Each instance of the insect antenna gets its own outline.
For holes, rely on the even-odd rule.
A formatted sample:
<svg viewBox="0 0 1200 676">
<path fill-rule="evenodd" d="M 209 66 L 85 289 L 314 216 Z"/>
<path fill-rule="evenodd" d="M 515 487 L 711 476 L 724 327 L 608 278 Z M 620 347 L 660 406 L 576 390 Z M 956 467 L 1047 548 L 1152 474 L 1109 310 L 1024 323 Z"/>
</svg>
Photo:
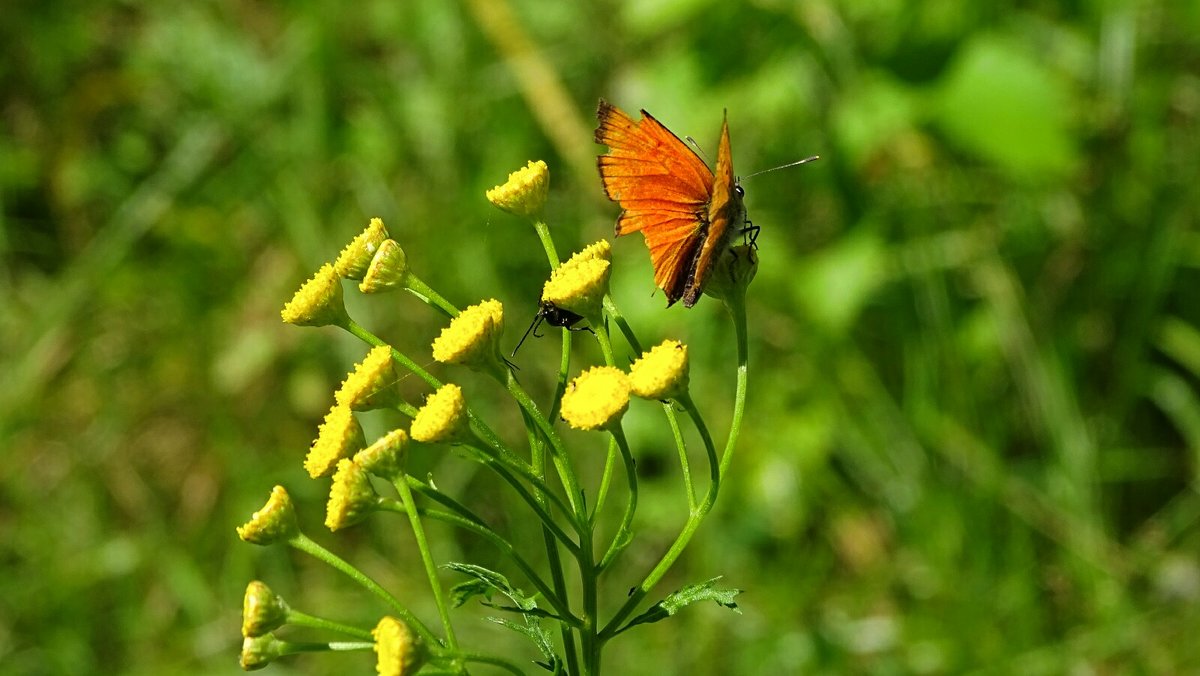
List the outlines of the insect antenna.
<svg viewBox="0 0 1200 676">
<path fill-rule="evenodd" d="M 804 164 L 818 160 L 821 156 L 815 155 L 790 163 L 756 172 L 742 178 L 739 180 L 744 180 L 758 175 L 778 170 L 792 167 Z"/>
</svg>

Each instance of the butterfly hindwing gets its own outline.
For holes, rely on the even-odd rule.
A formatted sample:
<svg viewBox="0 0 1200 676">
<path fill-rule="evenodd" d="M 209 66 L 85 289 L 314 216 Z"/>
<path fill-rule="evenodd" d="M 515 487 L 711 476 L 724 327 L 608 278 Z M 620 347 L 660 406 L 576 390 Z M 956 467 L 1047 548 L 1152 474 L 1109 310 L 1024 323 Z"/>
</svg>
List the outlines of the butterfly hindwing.
<svg viewBox="0 0 1200 676">
<path fill-rule="evenodd" d="M 727 120 L 723 124 L 711 197 L 707 217 L 708 227 L 703 244 L 691 265 L 683 295 L 684 306 L 691 307 L 696 303 L 706 284 L 716 261 L 729 247 L 731 238 L 741 229 L 746 219 L 744 204 L 732 166 L 731 150 Z"/>
</svg>

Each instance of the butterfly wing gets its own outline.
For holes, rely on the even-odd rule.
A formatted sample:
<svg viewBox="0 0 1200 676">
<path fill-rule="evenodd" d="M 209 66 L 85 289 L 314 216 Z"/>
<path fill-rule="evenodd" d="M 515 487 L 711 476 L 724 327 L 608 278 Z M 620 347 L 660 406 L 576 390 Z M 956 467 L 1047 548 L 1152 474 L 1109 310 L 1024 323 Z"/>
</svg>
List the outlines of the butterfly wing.
<svg viewBox="0 0 1200 676">
<path fill-rule="evenodd" d="M 602 100 L 597 111 L 599 125 L 595 134 L 595 142 L 609 146 L 609 153 L 598 158 L 598 167 L 606 195 L 624 209 L 616 224 L 616 236 L 641 231 L 652 257 L 656 285 L 666 293 L 669 305 L 675 303 L 684 293 L 689 280 L 693 278 L 690 271 L 705 240 L 713 188 L 713 175 L 703 160 L 676 136 L 643 109 L 641 120 L 636 121 L 619 109 Z"/>
<path fill-rule="evenodd" d="M 706 284 L 716 261 L 729 248 L 732 239 L 740 230 L 746 219 L 744 201 L 733 171 L 727 120 L 723 124 L 711 197 L 708 207 L 708 228 L 701 247 L 688 273 L 682 296 L 685 307 L 691 307 L 696 303 Z"/>
</svg>

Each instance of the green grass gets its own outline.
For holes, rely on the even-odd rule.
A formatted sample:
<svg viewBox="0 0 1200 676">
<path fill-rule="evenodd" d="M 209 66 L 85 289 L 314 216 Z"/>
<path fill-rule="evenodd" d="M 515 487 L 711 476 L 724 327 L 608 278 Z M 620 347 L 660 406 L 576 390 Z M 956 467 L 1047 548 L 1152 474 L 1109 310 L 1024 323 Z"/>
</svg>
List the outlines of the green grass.
<svg viewBox="0 0 1200 676">
<path fill-rule="evenodd" d="M 1182 673 L 1200 664 L 1200 322 L 1200 11 L 1185 3 L 996 4 L 803 2 L 513 3 L 514 25 L 462 2 L 256 3 L 16 2 L 0 12 L 0 242 L 0 673 L 236 673 L 241 593 L 249 579 L 264 579 L 300 609 L 370 625 L 385 609 L 311 561 L 241 544 L 233 531 L 279 482 L 290 487 L 311 532 L 320 534 L 325 485 L 305 479 L 300 464 L 339 379 L 365 350 L 341 334 L 282 326 L 277 312 L 294 288 L 374 216 L 383 217 L 422 278 L 460 306 L 494 295 L 510 309 L 506 341 L 514 344 L 535 310 L 545 266 L 532 229 L 487 205 L 482 193 L 530 158 L 546 159 L 553 175 L 548 218 L 562 253 L 610 234 L 616 209 L 603 198 L 593 164 L 592 113 L 600 97 L 653 115 L 714 155 L 722 111 L 728 109 L 736 168 L 742 175 L 819 153 L 820 163 L 747 180 L 747 210 L 761 230 L 761 268 L 750 290 L 751 388 L 747 425 L 722 499 L 662 591 L 723 574 L 722 584 L 743 588 L 740 617 L 708 603 L 621 637 L 604 659 L 614 673 Z M 637 237 L 615 243 L 614 295 L 638 328 L 690 343 L 696 401 L 723 430 L 732 400 L 733 335 L 716 302 L 663 311 Z M 659 555 L 684 519 L 678 470 L 658 421 L 634 410 L 626 428 L 645 476 L 632 567 Z M 421 567 L 395 524 L 377 523 L 321 540 L 396 590 L 422 589 Z M 441 321 L 412 298 L 352 299 L 354 315 L 410 355 L 425 355 Z M 456 622 L 462 643 L 528 661 L 533 652 L 471 608 Z M 450 455 L 425 460 L 442 486 L 471 490 L 485 504 L 495 490 L 473 467 Z M 270 668 L 280 673 L 369 672 L 367 655 L 301 657 Z M 556 339 L 522 347 L 522 379 L 537 393 L 556 364 Z M 484 545 L 433 526 L 436 555 L 496 564 Z M 498 428 L 519 435 L 520 421 L 498 391 L 464 377 Z M 542 70 L 505 59 L 521 47 L 515 24 L 542 57 Z M 427 591 L 404 598 L 422 617 L 435 617 Z"/>
</svg>

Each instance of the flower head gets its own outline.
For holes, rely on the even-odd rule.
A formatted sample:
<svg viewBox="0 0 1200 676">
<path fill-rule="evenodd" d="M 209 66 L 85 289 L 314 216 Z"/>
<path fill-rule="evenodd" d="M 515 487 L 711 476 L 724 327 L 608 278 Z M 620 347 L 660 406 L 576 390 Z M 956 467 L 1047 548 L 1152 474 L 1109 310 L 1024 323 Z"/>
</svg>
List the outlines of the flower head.
<svg viewBox="0 0 1200 676">
<path fill-rule="evenodd" d="M 381 218 L 372 218 L 367 228 L 353 239 L 342 251 L 334 264 L 334 268 L 338 275 L 344 278 L 362 280 L 381 243 L 390 236 Z"/>
<path fill-rule="evenodd" d="M 283 625 L 287 622 L 290 608 L 284 600 L 270 589 L 265 583 L 256 580 L 248 584 L 244 597 L 242 633 L 244 637 L 255 637 L 264 635 Z"/>
<path fill-rule="evenodd" d="M 395 386 L 398 381 L 390 346 L 382 345 L 373 348 L 347 377 L 335 395 L 336 402 L 357 411 L 361 411 L 387 407 L 393 405 L 399 401 Z"/>
<path fill-rule="evenodd" d="M 467 411 L 461 388 L 453 384 L 445 384 L 426 400 L 425 405 L 419 409 L 410 427 L 412 438 L 425 443 L 453 442 L 462 440 L 468 435 L 467 422 Z"/>
<path fill-rule="evenodd" d="M 325 264 L 299 289 L 281 311 L 281 317 L 285 323 L 303 326 L 324 326 L 331 325 L 344 326 L 350 321 L 344 305 L 340 279 L 331 265 Z"/>
<path fill-rule="evenodd" d="M 432 349 L 434 359 L 442 363 L 462 364 L 478 370 L 498 362 L 498 341 L 503 328 L 503 305 L 494 298 L 469 307 L 456 316 L 433 342 Z"/>
<path fill-rule="evenodd" d="M 597 366 L 582 373 L 571 382 L 562 399 L 561 415 L 573 428 L 583 430 L 595 430 L 607 428 L 617 423 L 628 408 L 630 395 L 630 385 L 628 376 L 619 369 L 609 366 Z"/>
<path fill-rule="evenodd" d="M 371 483 L 365 470 L 351 459 L 344 459 L 339 462 L 333 478 L 327 508 L 325 524 L 332 532 L 357 524 L 378 507 L 379 497 Z"/>
<path fill-rule="evenodd" d="M 276 485 L 273 489 L 269 499 L 265 506 L 252 514 L 251 519 L 244 525 L 237 527 L 237 533 L 242 540 L 256 545 L 266 545 L 288 540 L 300 533 L 294 508 L 287 491 L 281 486 Z"/>
<path fill-rule="evenodd" d="M 551 303 L 558 307 L 588 318 L 599 316 L 603 298 L 608 290 L 608 284 L 611 273 L 611 247 L 607 241 L 601 240 L 579 252 L 554 270 L 543 288 L 542 301 Z"/>
<path fill-rule="evenodd" d="M 377 654 L 377 671 L 380 676 L 409 676 L 417 672 L 426 660 L 426 652 L 423 645 L 406 623 L 390 616 L 384 616 L 372 631 L 375 642 L 374 650 Z"/>
<path fill-rule="evenodd" d="M 677 397 L 687 391 L 688 382 L 688 356 L 687 347 L 678 341 L 668 340 L 644 353 L 630 368 L 630 381 L 633 394 L 646 399 L 665 400 Z"/>
<path fill-rule="evenodd" d="M 380 438 L 368 447 L 354 455 L 353 461 L 365 471 L 385 479 L 392 479 L 400 476 L 402 472 L 405 458 L 405 452 L 408 442 L 408 434 L 402 429 L 395 429 Z"/>
<path fill-rule="evenodd" d="M 506 183 L 495 187 L 486 192 L 486 198 L 496 206 L 515 215 L 530 218 L 534 218 L 540 215 L 548 194 L 549 176 L 548 165 L 540 160 L 535 162 L 531 161 L 524 167 L 510 174 Z"/>
<path fill-rule="evenodd" d="M 271 634 L 266 634 L 261 636 L 251 637 L 244 637 L 243 646 L 239 659 L 239 664 L 244 671 L 262 670 L 274 660 L 284 655 L 285 643 L 279 640 Z"/>
<path fill-rule="evenodd" d="M 317 438 L 313 443 L 306 458 L 304 465 L 307 472 L 313 478 L 328 476 L 332 474 L 339 460 L 350 456 L 365 445 L 365 437 L 361 426 L 348 405 L 335 404 L 326 415 L 319 429 Z"/>
<path fill-rule="evenodd" d="M 364 276 L 359 286 L 360 291 L 365 294 L 376 293 L 404 287 L 408 281 L 409 275 L 409 269 L 405 252 L 395 240 L 387 239 L 381 243 Z"/>
<path fill-rule="evenodd" d="M 719 257 L 712 270 L 709 279 L 704 288 L 704 294 L 723 300 L 727 299 L 731 293 L 740 287 L 743 291 L 754 278 L 758 268 L 758 257 L 753 245 L 741 245 L 731 248 Z"/>
</svg>

